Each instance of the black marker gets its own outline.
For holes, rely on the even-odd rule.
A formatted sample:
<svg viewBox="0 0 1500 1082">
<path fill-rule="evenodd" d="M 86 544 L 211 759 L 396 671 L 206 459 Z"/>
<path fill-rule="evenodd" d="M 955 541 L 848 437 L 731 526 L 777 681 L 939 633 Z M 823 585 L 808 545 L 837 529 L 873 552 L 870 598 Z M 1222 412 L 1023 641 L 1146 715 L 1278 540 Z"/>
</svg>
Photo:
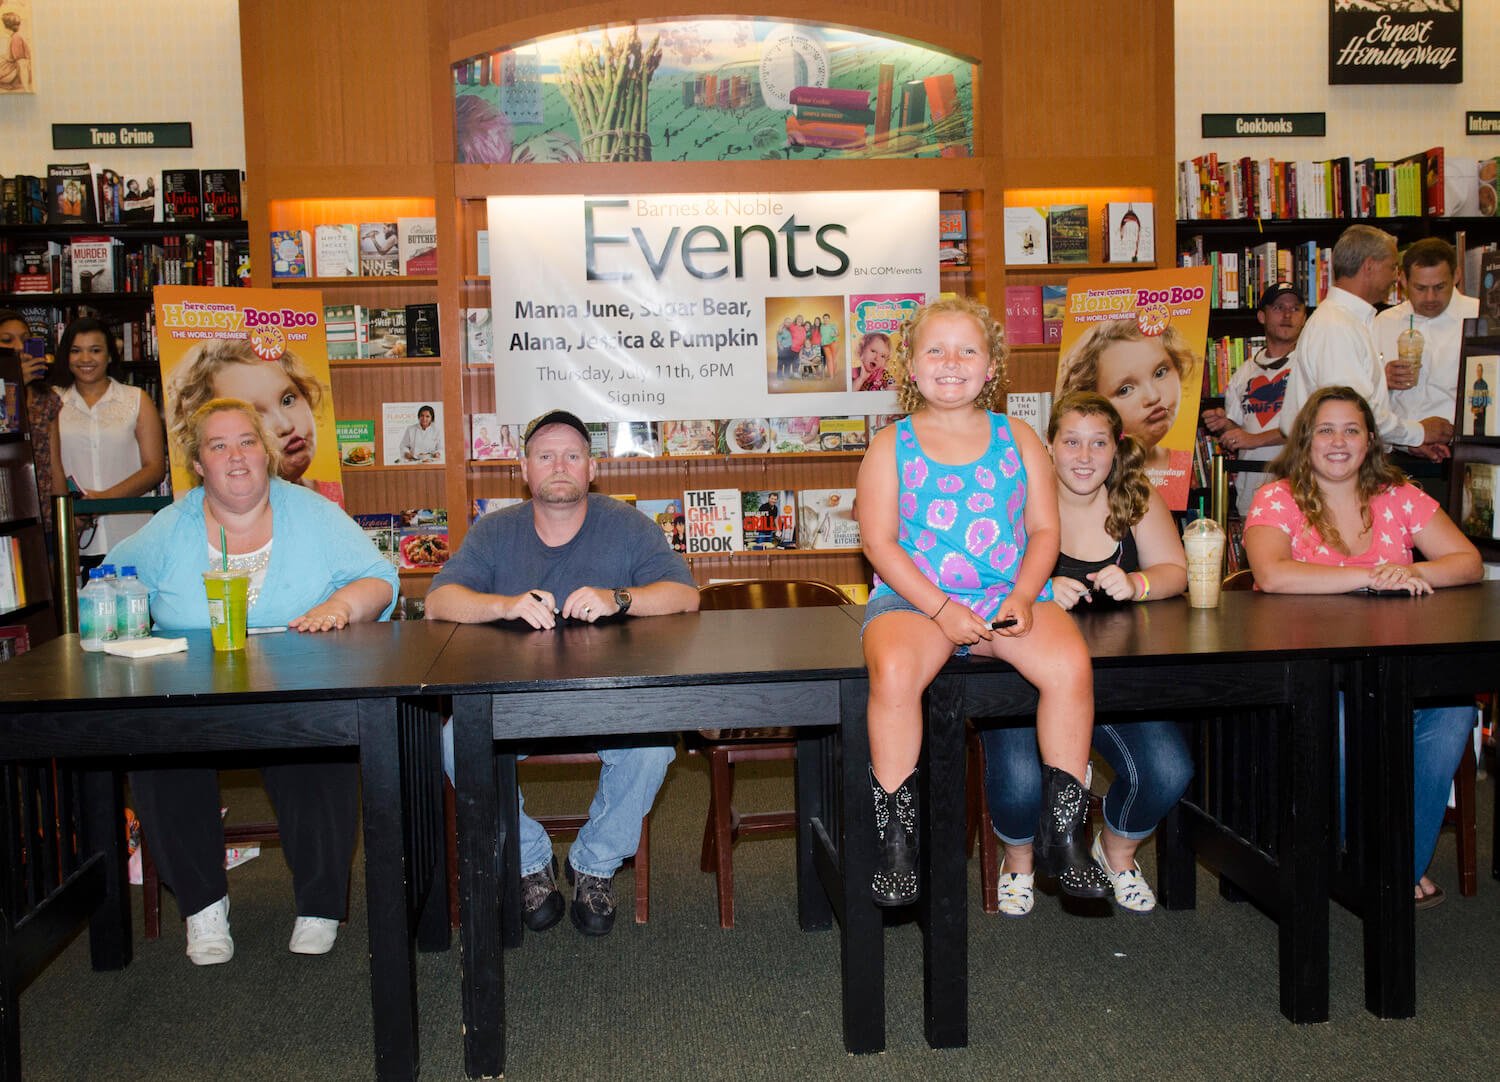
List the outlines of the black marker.
<svg viewBox="0 0 1500 1082">
<path fill-rule="evenodd" d="M 1010 616 L 990 623 L 991 630 L 997 630 L 1012 627 L 1018 625 L 1018 618 L 1014 616 Z"/>
<path fill-rule="evenodd" d="M 528 591 L 530 597 L 539 603 L 543 603 L 544 599 L 540 594 L 535 591 Z M 554 614 L 560 614 L 560 609 L 554 607 L 552 610 Z"/>
</svg>

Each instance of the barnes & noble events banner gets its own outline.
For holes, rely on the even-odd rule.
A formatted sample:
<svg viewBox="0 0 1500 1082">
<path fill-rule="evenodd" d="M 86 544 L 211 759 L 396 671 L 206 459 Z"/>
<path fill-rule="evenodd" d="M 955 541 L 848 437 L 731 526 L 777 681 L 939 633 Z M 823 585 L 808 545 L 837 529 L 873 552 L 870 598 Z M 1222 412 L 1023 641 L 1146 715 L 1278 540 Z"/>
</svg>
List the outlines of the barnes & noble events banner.
<svg viewBox="0 0 1500 1082">
<path fill-rule="evenodd" d="M 258 407 L 270 438 L 281 447 L 281 478 L 312 488 L 343 505 L 343 489 L 335 429 L 321 291 L 160 286 L 154 292 L 173 490 L 179 497 L 189 491 L 195 477 L 183 451 L 180 431 L 195 408 L 214 397 L 240 398 Z"/>
<path fill-rule="evenodd" d="M 863 372 L 871 357 L 888 358 L 907 317 L 938 292 L 938 195 L 930 190 L 873 192 L 680 194 L 641 196 L 492 197 L 487 203 L 491 267 L 506 269 L 491 278 L 497 412 L 500 423 L 522 423 L 552 408 L 568 408 L 587 421 L 716 419 L 739 416 L 848 415 L 894 412 L 896 396 L 884 374 Z"/>
</svg>

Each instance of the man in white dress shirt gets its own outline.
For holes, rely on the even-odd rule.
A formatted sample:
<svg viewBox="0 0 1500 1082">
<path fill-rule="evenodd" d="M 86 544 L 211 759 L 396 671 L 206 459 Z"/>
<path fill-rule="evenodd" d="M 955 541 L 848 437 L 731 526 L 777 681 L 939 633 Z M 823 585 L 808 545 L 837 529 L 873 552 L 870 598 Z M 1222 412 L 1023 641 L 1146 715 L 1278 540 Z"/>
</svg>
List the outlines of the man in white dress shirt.
<svg viewBox="0 0 1500 1082">
<path fill-rule="evenodd" d="M 1448 457 L 1452 430 L 1451 416 L 1405 420 L 1392 409 L 1382 364 L 1372 334 L 1376 304 L 1385 300 L 1397 275 L 1397 250 L 1394 236 L 1371 226 L 1359 224 L 1346 228 L 1334 247 L 1332 264 L 1333 284 L 1308 321 L 1300 337 L 1278 426 L 1288 436 L 1298 411 L 1313 391 L 1323 386 L 1346 385 L 1358 391 L 1370 403 L 1381 438 L 1388 446 L 1399 446 L 1437 462 Z"/>
<path fill-rule="evenodd" d="M 1442 238 L 1416 240 L 1402 255 L 1402 273 L 1407 300 L 1376 315 L 1373 332 L 1377 348 L 1385 362 L 1385 373 L 1393 410 L 1406 421 L 1429 417 L 1455 418 L 1464 319 L 1478 316 L 1478 301 L 1455 290 L 1457 255 L 1455 248 Z M 1398 359 L 1397 338 L 1411 325 L 1424 336 L 1424 346 L 1419 373 Z"/>
</svg>

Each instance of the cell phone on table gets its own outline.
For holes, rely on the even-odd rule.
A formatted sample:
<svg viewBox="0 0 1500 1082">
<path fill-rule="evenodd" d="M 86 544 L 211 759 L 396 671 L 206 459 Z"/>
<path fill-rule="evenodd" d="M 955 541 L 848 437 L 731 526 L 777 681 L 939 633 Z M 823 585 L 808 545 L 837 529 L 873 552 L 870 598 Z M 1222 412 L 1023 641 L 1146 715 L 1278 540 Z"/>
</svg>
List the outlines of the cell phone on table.
<svg viewBox="0 0 1500 1082">
<path fill-rule="evenodd" d="M 998 630 L 1016 626 L 1018 623 L 1018 618 L 1014 616 L 1010 616 L 991 622 L 990 627 L 993 630 Z"/>
</svg>

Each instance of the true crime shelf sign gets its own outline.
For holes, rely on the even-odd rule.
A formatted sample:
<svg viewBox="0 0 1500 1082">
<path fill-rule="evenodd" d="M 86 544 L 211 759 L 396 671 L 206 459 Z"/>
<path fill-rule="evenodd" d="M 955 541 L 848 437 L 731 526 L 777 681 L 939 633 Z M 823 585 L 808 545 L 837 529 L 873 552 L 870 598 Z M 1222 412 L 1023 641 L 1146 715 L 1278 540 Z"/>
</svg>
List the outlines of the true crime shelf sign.
<svg viewBox="0 0 1500 1082">
<path fill-rule="evenodd" d="M 1326 133 L 1326 113 L 1320 112 L 1290 113 L 1201 114 L 1202 138 L 1291 137 L 1323 137 Z"/>
<path fill-rule="evenodd" d="M 186 148 L 193 147 L 191 122 L 159 122 L 155 123 L 96 123 L 52 124 L 53 149 L 106 149 L 110 150 L 137 149 Z"/>
</svg>

